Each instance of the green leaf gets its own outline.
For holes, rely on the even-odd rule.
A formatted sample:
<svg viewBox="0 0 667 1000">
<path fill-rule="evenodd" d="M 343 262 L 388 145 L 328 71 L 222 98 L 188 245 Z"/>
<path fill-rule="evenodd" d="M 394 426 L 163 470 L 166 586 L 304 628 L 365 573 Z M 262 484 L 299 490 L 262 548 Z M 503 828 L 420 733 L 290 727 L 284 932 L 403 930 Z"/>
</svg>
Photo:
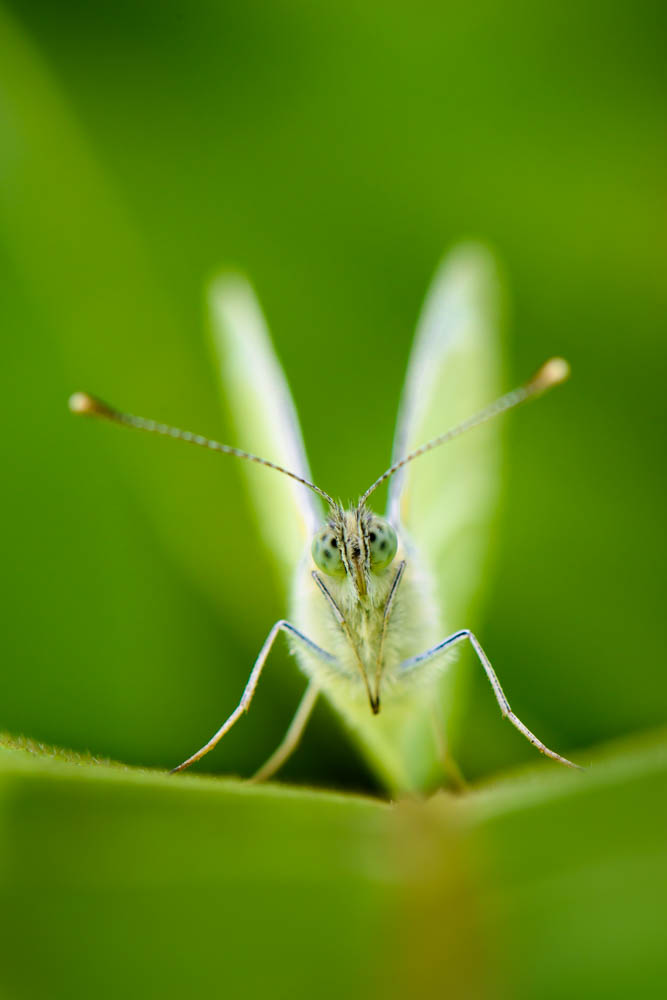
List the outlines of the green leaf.
<svg viewBox="0 0 667 1000">
<path fill-rule="evenodd" d="M 443 792 L 427 802 L 409 801 L 393 805 L 359 797 L 268 785 L 139 771 L 5 740 L 0 741 L 0 902 L 3 921 L 0 993 L 11 998 L 241 996 L 304 997 L 430 996 L 531 998 L 660 996 L 667 970 L 664 942 L 664 902 L 667 892 L 667 740 L 661 732 L 596 754 L 584 774 L 560 771 L 546 762 L 459 797 Z"/>
</svg>

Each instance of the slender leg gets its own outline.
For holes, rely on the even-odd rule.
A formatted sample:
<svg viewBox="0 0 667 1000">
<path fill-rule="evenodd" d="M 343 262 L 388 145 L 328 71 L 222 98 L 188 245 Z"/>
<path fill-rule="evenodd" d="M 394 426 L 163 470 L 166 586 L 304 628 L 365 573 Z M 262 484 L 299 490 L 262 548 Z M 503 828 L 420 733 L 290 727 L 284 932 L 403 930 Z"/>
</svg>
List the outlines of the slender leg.
<svg viewBox="0 0 667 1000">
<path fill-rule="evenodd" d="M 254 783 L 267 780 L 275 774 L 297 747 L 320 692 L 314 681 L 310 681 L 296 712 L 282 741 L 274 752 L 263 765 L 249 780 Z"/>
<path fill-rule="evenodd" d="M 423 653 L 404 661 L 399 668 L 402 672 L 409 673 L 435 657 L 447 648 L 467 639 L 473 647 L 483 667 L 492 687 L 503 717 L 508 719 L 515 728 L 520 732 L 542 753 L 552 759 L 572 768 L 581 769 L 579 766 L 546 747 L 523 723 L 513 712 L 492 666 L 478 640 L 470 630 L 465 629 L 457 632 L 446 638 L 440 643 Z"/>
<path fill-rule="evenodd" d="M 345 635 L 354 653 L 358 669 L 363 681 L 372 711 L 375 715 L 379 710 L 379 706 L 371 691 L 367 675 L 360 657 L 359 652 L 347 623 L 340 609 L 319 574 L 313 571 L 311 575 L 316 584 L 327 601 L 334 615 Z"/>
<path fill-rule="evenodd" d="M 322 649 L 287 621 L 279 620 L 271 629 L 256 660 L 239 703 L 236 708 L 210 740 L 197 752 L 173 769 L 171 773 L 176 773 L 184 770 L 213 749 L 222 738 L 248 709 L 252 699 L 264 665 L 274 641 L 280 631 L 285 631 L 301 641 L 313 652 L 328 663 L 335 663 L 335 657 Z"/>
<path fill-rule="evenodd" d="M 390 616 L 395 596 L 402 578 L 406 565 L 405 559 L 399 565 L 392 584 L 384 609 L 382 631 L 376 661 L 375 686 L 375 698 L 379 709 L 380 698 L 379 694 L 382 671 L 384 665 L 383 658 L 384 644 L 387 626 Z"/>
</svg>

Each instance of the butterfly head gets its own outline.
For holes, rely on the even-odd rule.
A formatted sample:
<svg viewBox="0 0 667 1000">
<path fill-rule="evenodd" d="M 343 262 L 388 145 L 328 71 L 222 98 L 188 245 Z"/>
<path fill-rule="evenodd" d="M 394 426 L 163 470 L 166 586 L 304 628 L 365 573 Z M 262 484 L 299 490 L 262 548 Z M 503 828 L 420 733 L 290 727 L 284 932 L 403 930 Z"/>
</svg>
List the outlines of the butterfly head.
<svg viewBox="0 0 667 1000">
<path fill-rule="evenodd" d="M 362 506 L 346 511 L 337 506 L 332 508 L 328 520 L 313 539 L 311 550 L 314 562 L 319 569 L 328 576 L 341 579 L 348 577 L 359 595 L 364 596 L 367 592 L 370 579 L 391 564 L 396 554 L 398 543 L 396 533 L 389 522 Z"/>
</svg>

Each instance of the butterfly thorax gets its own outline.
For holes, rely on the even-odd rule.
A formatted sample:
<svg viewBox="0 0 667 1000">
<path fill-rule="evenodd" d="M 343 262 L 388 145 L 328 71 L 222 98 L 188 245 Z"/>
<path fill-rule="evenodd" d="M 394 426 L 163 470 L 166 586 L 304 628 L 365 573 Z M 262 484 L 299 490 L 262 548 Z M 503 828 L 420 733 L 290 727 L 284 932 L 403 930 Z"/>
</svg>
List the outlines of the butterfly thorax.
<svg viewBox="0 0 667 1000">
<path fill-rule="evenodd" d="M 349 510 L 335 509 L 312 543 L 312 557 L 304 560 L 298 580 L 294 603 L 303 629 L 317 644 L 334 658 L 330 665 L 294 648 L 303 667 L 321 686 L 334 702 L 355 702 L 376 713 L 391 699 L 401 662 L 422 649 L 430 634 L 437 629 L 433 618 L 432 603 L 425 595 L 424 582 L 416 555 L 408 558 L 397 532 L 388 522 L 364 507 Z"/>
</svg>

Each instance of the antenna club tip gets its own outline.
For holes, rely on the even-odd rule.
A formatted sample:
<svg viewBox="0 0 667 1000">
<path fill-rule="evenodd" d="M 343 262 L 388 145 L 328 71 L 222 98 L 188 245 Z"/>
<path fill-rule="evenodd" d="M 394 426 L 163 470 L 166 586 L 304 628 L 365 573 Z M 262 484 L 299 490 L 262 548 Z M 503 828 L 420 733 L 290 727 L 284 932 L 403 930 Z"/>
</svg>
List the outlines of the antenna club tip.
<svg viewBox="0 0 667 1000">
<path fill-rule="evenodd" d="M 569 364 L 565 359 L 559 357 L 555 357 L 548 360 L 537 372 L 532 381 L 534 391 L 539 392 L 543 392 L 566 381 L 569 377 L 571 373 L 571 368 Z"/>
<path fill-rule="evenodd" d="M 81 392 L 76 392 L 70 396 L 68 403 L 69 408 L 72 413 L 82 415 L 88 415 L 107 416 L 110 412 L 109 408 L 99 400 L 89 394 Z"/>
</svg>

